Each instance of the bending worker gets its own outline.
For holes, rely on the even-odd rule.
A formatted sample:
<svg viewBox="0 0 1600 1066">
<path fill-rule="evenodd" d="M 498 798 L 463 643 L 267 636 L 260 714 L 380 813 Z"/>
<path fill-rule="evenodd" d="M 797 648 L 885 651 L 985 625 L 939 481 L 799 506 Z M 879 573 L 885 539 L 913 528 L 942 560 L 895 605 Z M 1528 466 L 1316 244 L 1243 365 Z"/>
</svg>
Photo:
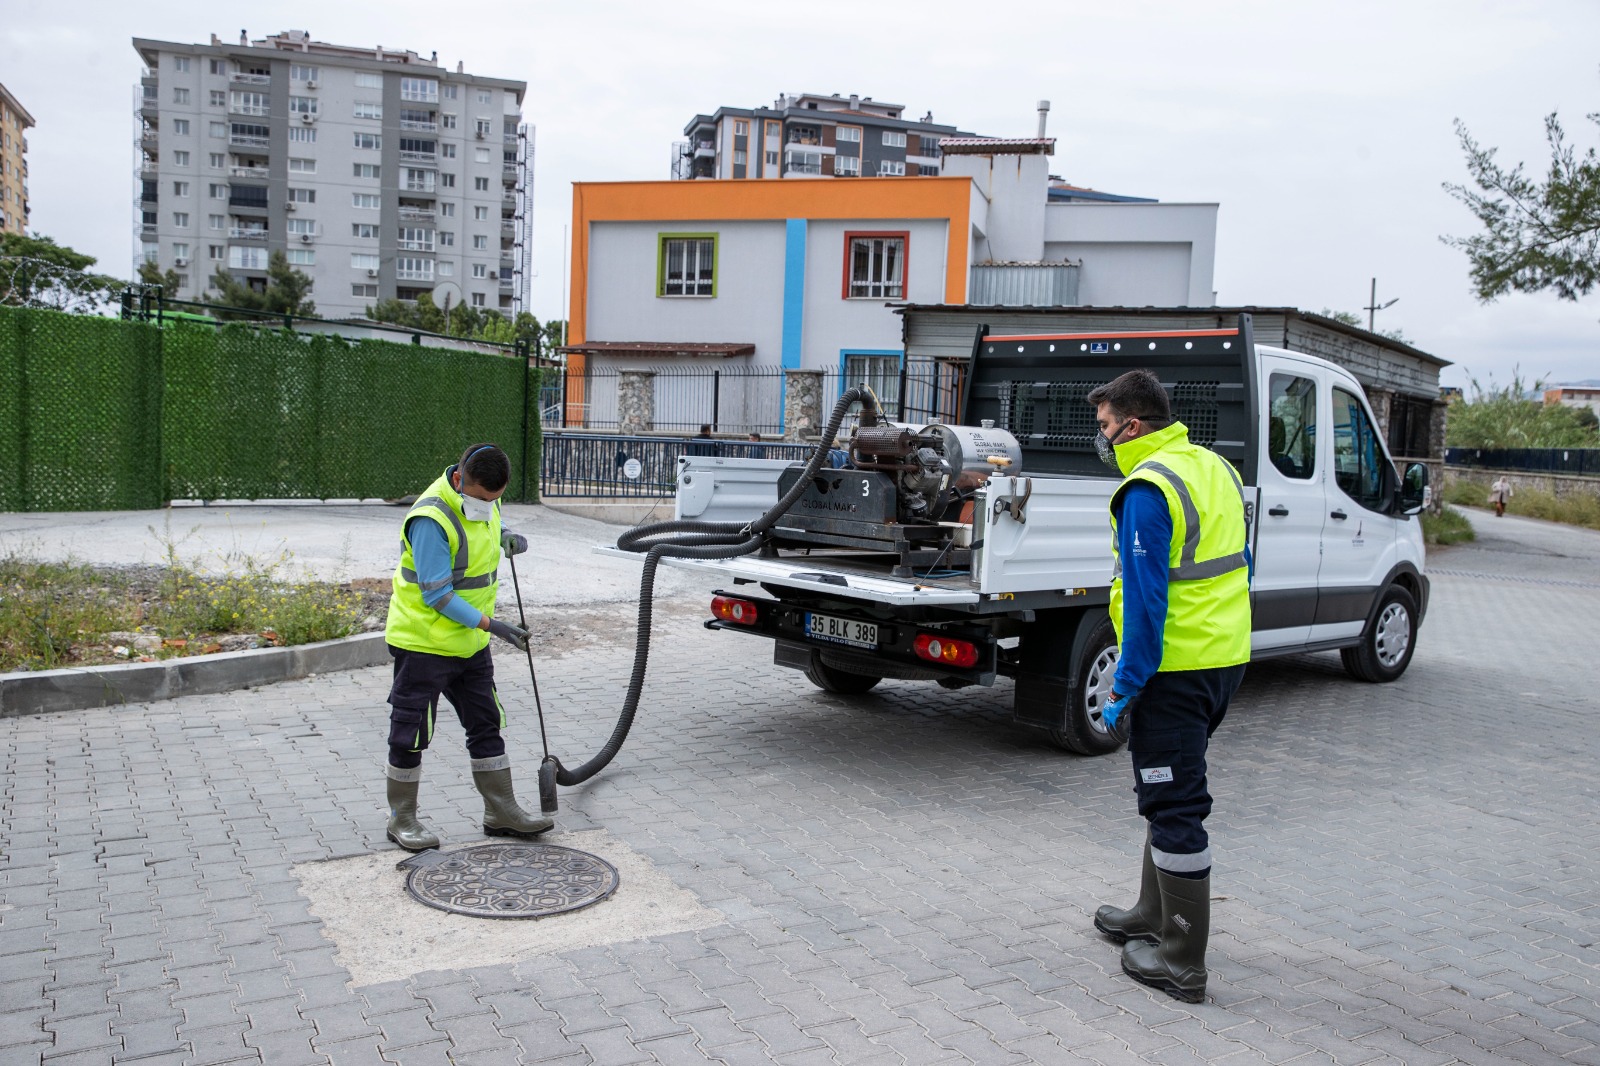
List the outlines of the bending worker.
<svg viewBox="0 0 1600 1066">
<path fill-rule="evenodd" d="M 1194 1003 L 1205 996 L 1211 857 L 1204 821 L 1213 806 L 1206 779 L 1207 741 L 1222 721 L 1250 655 L 1249 557 L 1242 482 L 1227 460 L 1189 441 L 1186 427 L 1172 418 L 1168 397 L 1154 373 L 1137 369 L 1091 391 L 1086 399 L 1097 407 L 1100 458 L 1126 475 L 1110 504 L 1116 565 L 1109 608 L 1121 649 L 1103 719 L 1107 727 L 1129 740 L 1139 811 L 1149 822 L 1139 900 L 1127 910 L 1102 905 L 1093 919 L 1098 929 L 1123 945 L 1122 968 L 1132 978 Z"/>
<path fill-rule="evenodd" d="M 501 732 L 506 719 L 495 685 L 489 641 L 495 635 L 525 652 L 528 631 L 494 618 L 501 553 L 518 554 L 528 549 L 525 537 L 502 529 L 499 500 L 508 484 L 511 468 L 506 454 L 494 444 L 477 444 L 426 489 L 402 521 L 402 555 L 394 576 L 385 632 L 393 663 L 387 785 L 389 809 L 388 839 L 413 852 L 440 846 L 439 838 L 417 820 L 422 754 L 432 740 L 440 695 L 450 700 L 464 729 L 474 782 L 484 799 L 483 830 L 488 835 L 530 838 L 551 828 L 553 820 L 522 810 L 515 798 L 509 762 Z"/>
</svg>

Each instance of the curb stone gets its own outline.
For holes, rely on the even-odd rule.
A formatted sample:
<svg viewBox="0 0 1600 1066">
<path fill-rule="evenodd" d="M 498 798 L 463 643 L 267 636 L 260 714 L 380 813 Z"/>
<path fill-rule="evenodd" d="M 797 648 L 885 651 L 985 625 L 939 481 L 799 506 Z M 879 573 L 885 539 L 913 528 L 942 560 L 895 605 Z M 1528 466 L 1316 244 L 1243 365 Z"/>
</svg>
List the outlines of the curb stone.
<svg viewBox="0 0 1600 1066">
<path fill-rule="evenodd" d="M 298 646 L 256 649 L 161 661 L 42 671 L 26 671 L 0 674 L 0 718 L 164 700 L 180 696 L 210 694 L 290 680 L 314 674 L 379 665 L 390 660 L 385 635 L 382 631 Z"/>
</svg>

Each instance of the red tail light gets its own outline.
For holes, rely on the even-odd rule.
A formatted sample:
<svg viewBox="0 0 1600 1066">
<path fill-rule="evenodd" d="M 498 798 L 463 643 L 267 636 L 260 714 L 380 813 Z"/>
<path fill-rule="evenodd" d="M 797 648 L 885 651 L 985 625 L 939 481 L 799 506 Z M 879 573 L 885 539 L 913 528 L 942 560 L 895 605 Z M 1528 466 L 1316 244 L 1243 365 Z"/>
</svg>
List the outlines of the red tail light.
<svg viewBox="0 0 1600 1066">
<path fill-rule="evenodd" d="M 711 608 L 713 615 L 722 620 L 745 626 L 754 626 L 758 619 L 758 608 L 756 603 L 730 597 L 718 596 L 713 598 Z"/>
<path fill-rule="evenodd" d="M 939 635 L 923 633 L 917 635 L 914 642 L 914 651 L 920 658 L 944 665 L 966 668 L 974 667 L 978 661 L 978 648 L 970 642 Z"/>
</svg>

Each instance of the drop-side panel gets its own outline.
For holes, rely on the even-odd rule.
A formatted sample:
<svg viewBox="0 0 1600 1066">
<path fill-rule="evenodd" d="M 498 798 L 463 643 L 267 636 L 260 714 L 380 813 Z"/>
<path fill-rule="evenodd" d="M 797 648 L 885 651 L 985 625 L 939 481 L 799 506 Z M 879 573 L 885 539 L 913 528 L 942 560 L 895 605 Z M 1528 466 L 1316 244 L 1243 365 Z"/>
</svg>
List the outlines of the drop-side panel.
<svg viewBox="0 0 1600 1066">
<path fill-rule="evenodd" d="M 983 527 L 974 531 L 982 540 L 975 566 L 979 592 L 990 594 L 1105 587 L 1111 582 L 1113 565 L 1108 503 L 1120 480 L 1113 478 L 1060 478 L 1023 475 L 1016 477 L 990 477 L 975 509 L 975 521 Z M 1020 507 L 1023 521 L 1016 516 Z"/>
</svg>

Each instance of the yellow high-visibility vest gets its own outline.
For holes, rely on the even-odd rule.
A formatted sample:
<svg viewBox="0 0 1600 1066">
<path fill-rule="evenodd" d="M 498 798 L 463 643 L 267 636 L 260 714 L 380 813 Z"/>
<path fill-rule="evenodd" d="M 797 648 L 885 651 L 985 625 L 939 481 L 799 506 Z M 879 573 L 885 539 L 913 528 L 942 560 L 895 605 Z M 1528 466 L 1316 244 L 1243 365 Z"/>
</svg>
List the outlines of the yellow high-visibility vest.
<svg viewBox="0 0 1600 1066">
<path fill-rule="evenodd" d="M 501 511 L 497 500 L 490 522 L 469 521 L 464 518 L 460 493 L 451 485 L 448 470 L 426 488 L 402 521 L 402 556 L 394 574 L 386 627 L 386 641 L 397 648 L 455 657 L 469 657 L 486 647 L 490 639 L 489 632 L 463 626 L 426 604 L 415 570 L 411 544 L 405 530 L 411 519 L 423 516 L 439 523 L 448 538 L 452 559 L 451 584 L 454 594 L 493 618 L 498 588 L 498 569 L 501 553 Z"/>
</svg>

